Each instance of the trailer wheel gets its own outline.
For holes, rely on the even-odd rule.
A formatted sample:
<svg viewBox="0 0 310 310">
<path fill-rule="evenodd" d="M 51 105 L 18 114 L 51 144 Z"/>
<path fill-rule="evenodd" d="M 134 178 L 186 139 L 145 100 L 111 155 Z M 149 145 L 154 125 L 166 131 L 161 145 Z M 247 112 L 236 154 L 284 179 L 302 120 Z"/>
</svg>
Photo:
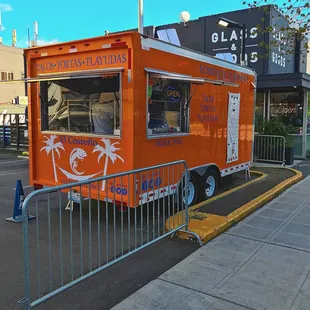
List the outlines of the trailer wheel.
<svg viewBox="0 0 310 310">
<path fill-rule="evenodd" d="M 202 179 L 200 194 L 201 194 L 201 200 L 203 201 L 208 199 L 214 196 L 218 188 L 219 180 L 219 176 L 216 170 L 212 169 L 208 169 Z"/>
<path fill-rule="evenodd" d="M 187 193 L 185 193 L 184 198 L 185 200 L 187 197 L 188 201 L 188 206 L 190 206 L 195 205 L 198 201 L 198 197 L 199 183 L 197 177 L 191 173 L 190 178 L 188 181 L 188 186 Z"/>
</svg>

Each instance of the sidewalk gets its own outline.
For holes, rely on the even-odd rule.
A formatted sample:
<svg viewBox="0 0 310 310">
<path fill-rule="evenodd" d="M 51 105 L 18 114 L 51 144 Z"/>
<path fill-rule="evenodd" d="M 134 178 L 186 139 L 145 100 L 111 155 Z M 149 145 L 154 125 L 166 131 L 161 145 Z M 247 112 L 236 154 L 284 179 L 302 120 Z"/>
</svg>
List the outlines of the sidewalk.
<svg viewBox="0 0 310 310">
<path fill-rule="evenodd" d="M 225 233 L 208 243 L 171 269 L 144 287 L 115 307 L 114 310 L 129 309 L 212 309 L 233 310 L 249 309 L 284 310 L 288 309 L 297 310 L 310 310 L 310 175 L 302 181 L 287 190 L 280 196 L 241 222 Z"/>
</svg>

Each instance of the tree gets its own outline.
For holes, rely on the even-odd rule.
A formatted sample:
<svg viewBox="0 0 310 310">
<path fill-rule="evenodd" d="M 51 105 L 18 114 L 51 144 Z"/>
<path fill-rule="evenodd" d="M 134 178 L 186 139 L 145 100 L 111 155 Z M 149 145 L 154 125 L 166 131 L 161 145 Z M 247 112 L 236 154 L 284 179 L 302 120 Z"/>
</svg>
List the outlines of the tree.
<svg viewBox="0 0 310 310">
<path fill-rule="evenodd" d="M 268 54 L 271 48 L 275 47 L 278 49 L 281 56 L 288 54 L 295 54 L 296 40 L 300 43 L 298 52 L 301 54 L 301 61 L 305 62 L 307 55 L 310 49 L 309 43 L 310 31 L 310 4 L 309 0 L 255 0 L 248 2 L 244 0 L 243 4 L 250 8 L 260 8 L 270 13 L 271 20 L 274 22 L 265 27 L 259 24 L 256 31 L 263 34 L 265 33 L 269 33 L 272 39 L 269 44 L 262 43 L 261 45 L 266 49 Z M 277 19 L 284 16 L 287 21 L 287 25 L 277 25 Z M 262 24 L 264 24 L 265 18 L 262 19 Z M 276 10 L 272 10 L 273 7 Z"/>
<path fill-rule="evenodd" d="M 59 158 L 60 158 L 60 154 L 59 149 L 65 150 L 62 143 L 60 142 L 55 143 L 55 139 L 58 137 L 55 135 L 51 135 L 50 138 L 49 138 L 45 136 L 43 137 L 47 139 L 44 141 L 43 141 L 46 145 L 45 147 L 41 148 L 41 150 L 39 151 L 45 150 L 47 154 L 48 155 L 51 151 L 52 156 L 53 168 L 54 172 L 54 176 L 55 182 L 58 182 L 57 172 L 56 169 L 56 165 L 55 160 L 54 151 L 57 153 Z"/>
<path fill-rule="evenodd" d="M 105 162 L 104 167 L 103 176 L 106 176 L 107 172 L 108 162 L 110 158 L 113 164 L 116 160 L 116 159 L 120 159 L 123 163 L 124 162 L 123 158 L 116 154 L 114 153 L 119 150 L 121 149 L 115 147 L 115 145 L 119 144 L 119 142 L 116 142 L 111 144 L 110 140 L 104 138 L 100 140 L 104 143 L 104 147 L 100 145 L 99 144 L 94 147 L 93 152 L 99 152 L 98 159 L 98 163 L 99 163 L 101 158 L 105 155 Z M 103 181 L 102 184 L 102 191 L 104 191 L 105 187 L 105 181 Z"/>
</svg>

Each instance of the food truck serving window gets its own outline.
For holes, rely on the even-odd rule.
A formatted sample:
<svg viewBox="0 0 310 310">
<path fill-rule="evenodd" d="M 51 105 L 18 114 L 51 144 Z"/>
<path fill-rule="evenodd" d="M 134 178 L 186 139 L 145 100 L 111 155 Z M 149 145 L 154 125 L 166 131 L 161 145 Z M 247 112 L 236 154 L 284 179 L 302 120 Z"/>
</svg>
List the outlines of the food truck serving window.
<svg viewBox="0 0 310 310">
<path fill-rule="evenodd" d="M 120 74 L 110 74 L 94 77 L 83 77 L 44 81 L 40 82 L 40 92 L 42 115 L 42 130 L 45 131 L 83 133 L 89 133 L 103 135 L 120 135 L 120 106 L 121 102 L 120 93 Z"/>
<path fill-rule="evenodd" d="M 188 133 L 189 131 L 189 113 L 188 104 L 189 98 L 190 84 L 191 83 L 177 80 L 158 78 L 149 74 L 148 83 L 148 136 L 152 136 L 169 134 Z"/>
</svg>

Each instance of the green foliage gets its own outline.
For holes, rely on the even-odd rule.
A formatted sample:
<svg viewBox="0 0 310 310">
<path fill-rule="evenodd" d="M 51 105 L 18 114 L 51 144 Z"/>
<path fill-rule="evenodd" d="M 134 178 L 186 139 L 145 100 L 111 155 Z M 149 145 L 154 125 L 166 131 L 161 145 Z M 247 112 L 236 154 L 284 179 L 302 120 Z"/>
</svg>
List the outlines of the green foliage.
<svg viewBox="0 0 310 310">
<path fill-rule="evenodd" d="M 298 128 L 292 125 L 287 126 L 278 120 L 274 119 L 272 119 L 268 121 L 264 121 L 262 134 L 267 135 L 273 135 L 282 136 L 285 138 L 287 147 L 292 147 L 294 143 L 293 140 L 292 136 L 289 135 L 292 134 L 296 134 L 298 129 Z"/>
<path fill-rule="evenodd" d="M 285 125 L 281 122 L 277 120 L 271 120 L 269 121 L 265 121 L 263 127 L 263 134 L 268 135 L 276 135 L 283 136 L 287 135 L 286 129 Z"/>
<path fill-rule="evenodd" d="M 257 32 L 261 34 L 269 33 L 272 38 L 276 38 L 271 40 L 270 45 L 268 45 L 263 43 L 259 46 L 263 46 L 268 55 L 272 47 L 278 48 L 280 56 L 284 56 L 287 54 L 291 54 L 295 52 L 295 43 L 298 39 L 301 43 L 302 62 L 306 62 L 306 55 L 310 52 L 309 49 L 308 41 L 310 34 L 310 2 L 302 0 L 264 0 L 256 1 L 250 0 L 252 1 L 244 1 L 243 4 L 249 8 L 260 8 L 270 17 L 274 19 L 274 25 L 265 25 L 266 17 L 261 18 L 261 23 L 257 25 Z M 276 22 L 278 17 L 284 17 L 288 23 L 288 27 L 277 26 Z M 266 57 L 265 53 L 264 55 L 259 57 Z M 281 30 L 281 36 L 278 35 Z M 273 7 L 275 11 L 271 10 Z"/>
</svg>

